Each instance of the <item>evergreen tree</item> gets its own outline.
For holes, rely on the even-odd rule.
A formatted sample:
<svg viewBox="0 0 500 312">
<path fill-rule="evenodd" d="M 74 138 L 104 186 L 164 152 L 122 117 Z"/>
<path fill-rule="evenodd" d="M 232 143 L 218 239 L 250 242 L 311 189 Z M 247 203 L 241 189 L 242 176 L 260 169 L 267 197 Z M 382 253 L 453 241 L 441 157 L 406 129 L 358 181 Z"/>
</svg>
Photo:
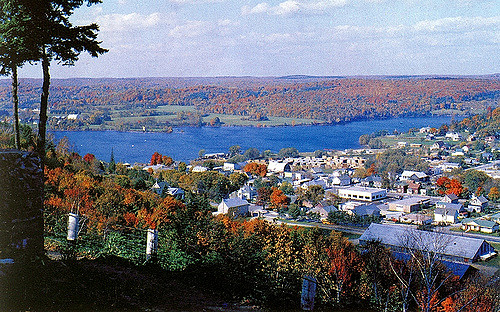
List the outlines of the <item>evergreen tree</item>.
<svg viewBox="0 0 500 312">
<path fill-rule="evenodd" d="M 55 60 L 64 65 L 71 66 L 77 61 L 81 52 L 85 51 L 89 53 L 92 57 L 96 57 L 108 51 L 100 47 L 100 43 L 97 39 L 98 28 L 97 24 L 92 24 L 84 26 L 73 26 L 69 19 L 75 10 L 85 3 L 89 5 L 100 3 L 100 0 L 9 0 L 13 3 L 18 3 L 24 19 L 28 21 L 26 32 L 35 40 L 34 49 L 30 44 L 29 48 L 37 55 L 37 60 L 41 61 L 42 65 L 43 77 L 42 92 L 40 102 L 40 111 L 38 141 L 37 147 L 39 154 L 43 159 L 45 154 L 46 132 L 48 100 L 50 83 L 50 74 L 49 69 L 51 60 Z"/>
<path fill-rule="evenodd" d="M 109 164 L 108 169 L 110 173 L 115 173 L 116 169 L 116 165 L 114 157 L 114 151 L 112 147 L 111 153 L 110 160 Z"/>
</svg>

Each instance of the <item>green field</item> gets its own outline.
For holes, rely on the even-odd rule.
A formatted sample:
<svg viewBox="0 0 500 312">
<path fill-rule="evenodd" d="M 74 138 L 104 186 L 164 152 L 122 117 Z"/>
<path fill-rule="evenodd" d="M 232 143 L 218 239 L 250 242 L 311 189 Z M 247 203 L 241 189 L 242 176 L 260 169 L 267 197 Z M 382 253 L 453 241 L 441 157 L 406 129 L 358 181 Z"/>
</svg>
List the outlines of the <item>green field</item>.
<svg viewBox="0 0 500 312">
<path fill-rule="evenodd" d="M 223 126 L 273 126 L 296 125 L 306 125 L 324 123 L 324 121 L 313 119 L 287 118 L 285 117 L 270 117 L 266 121 L 244 120 L 244 116 L 235 115 L 213 114 L 209 114 L 209 115 L 202 117 L 204 123 L 209 123 L 213 118 L 218 117 L 222 123 Z M 175 126 L 179 122 L 177 113 L 186 112 L 196 112 L 196 107 L 191 106 L 165 105 L 151 110 L 157 112 L 159 116 L 141 116 L 119 117 L 119 113 L 124 112 L 116 110 L 111 113 L 112 121 L 106 123 L 106 128 L 113 128 L 115 123 L 134 123 L 145 120 L 147 118 L 151 118 L 160 123 L 168 122 Z"/>
</svg>

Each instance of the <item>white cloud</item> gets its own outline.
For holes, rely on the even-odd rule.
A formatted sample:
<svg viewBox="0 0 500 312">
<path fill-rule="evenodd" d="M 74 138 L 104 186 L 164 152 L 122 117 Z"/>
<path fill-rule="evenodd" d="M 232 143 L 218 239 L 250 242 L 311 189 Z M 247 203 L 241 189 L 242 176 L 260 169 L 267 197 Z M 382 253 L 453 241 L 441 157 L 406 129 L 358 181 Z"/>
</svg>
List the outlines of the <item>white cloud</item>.
<svg viewBox="0 0 500 312">
<path fill-rule="evenodd" d="M 102 32 L 109 32 L 129 30 L 139 29 L 143 29 L 157 26 L 165 21 L 165 16 L 159 13 L 154 13 L 147 15 L 136 13 L 132 13 L 128 14 L 114 14 L 102 15 L 97 17 L 97 24 L 99 25 Z"/>
<path fill-rule="evenodd" d="M 418 22 L 414 26 L 415 31 L 438 32 L 459 32 L 476 30 L 483 29 L 497 29 L 500 25 L 500 17 L 498 16 L 496 17 L 454 17 L 446 18 L 435 20 L 426 20 Z"/>
<path fill-rule="evenodd" d="M 313 13 L 322 13 L 324 10 L 336 7 L 341 7 L 347 5 L 347 0 L 343 0 L 303 1 L 288 0 L 278 4 L 274 6 L 269 5 L 266 1 L 258 4 L 253 7 L 247 6 L 243 6 L 241 10 L 243 15 L 254 14 L 259 14 L 266 13 L 270 15 L 290 15 L 302 13 L 310 14 Z"/>
<path fill-rule="evenodd" d="M 201 21 L 189 21 L 182 25 L 179 25 L 170 30 L 169 35 L 172 37 L 181 38 L 186 37 L 190 38 L 199 36 L 208 32 L 213 29 L 213 25 L 207 22 Z"/>
<path fill-rule="evenodd" d="M 226 1 L 224 0 L 168 0 L 169 2 L 179 4 L 195 4 L 212 3 L 220 3 Z"/>
</svg>

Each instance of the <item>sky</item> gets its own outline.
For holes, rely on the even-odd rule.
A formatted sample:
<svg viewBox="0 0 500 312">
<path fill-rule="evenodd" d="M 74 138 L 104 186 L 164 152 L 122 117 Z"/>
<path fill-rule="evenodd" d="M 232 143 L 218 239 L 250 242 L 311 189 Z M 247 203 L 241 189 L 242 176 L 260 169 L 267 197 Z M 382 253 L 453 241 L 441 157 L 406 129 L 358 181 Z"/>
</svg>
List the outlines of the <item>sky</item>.
<svg viewBox="0 0 500 312">
<path fill-rule="evenodd" d="M 500 73 L 500 0 L 254 0 L 103 0 L 102 4 L 77 9 L 71 19 L 74 25 L 83 25 L 95 22 L 100 26 L 99 39 L 109 52 L 95 59 L 83 53 L 75 66 L 63 66 L 53 63 L 51 67 L 52 78 L 95 77 L 119 78 L 138 77 L 203 77 L 226 76 L 341 75 L 470 75 Z M 25 65 L 20 72 L 21 77 L 42 77 L 40 66 Z"/>
</svg>

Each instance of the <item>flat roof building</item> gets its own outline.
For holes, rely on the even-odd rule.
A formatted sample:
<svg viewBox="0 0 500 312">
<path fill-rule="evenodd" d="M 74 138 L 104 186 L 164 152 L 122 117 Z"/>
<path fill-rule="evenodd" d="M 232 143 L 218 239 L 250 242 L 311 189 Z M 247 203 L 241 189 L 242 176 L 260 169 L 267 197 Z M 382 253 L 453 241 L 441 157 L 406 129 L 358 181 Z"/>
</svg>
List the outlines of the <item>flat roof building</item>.
<svg viewBox="0 0 500 312">
<path fill-rule="evenodd" d="M 384 189 L 366 187 L 352 186 L 354 187 L 342 188 L 338 190 L 338 194 L 340 198 L 362 201 L 370 201 L 368 202 L 379 200 L 387 197 L 387 191 Z"/>
</svg>

